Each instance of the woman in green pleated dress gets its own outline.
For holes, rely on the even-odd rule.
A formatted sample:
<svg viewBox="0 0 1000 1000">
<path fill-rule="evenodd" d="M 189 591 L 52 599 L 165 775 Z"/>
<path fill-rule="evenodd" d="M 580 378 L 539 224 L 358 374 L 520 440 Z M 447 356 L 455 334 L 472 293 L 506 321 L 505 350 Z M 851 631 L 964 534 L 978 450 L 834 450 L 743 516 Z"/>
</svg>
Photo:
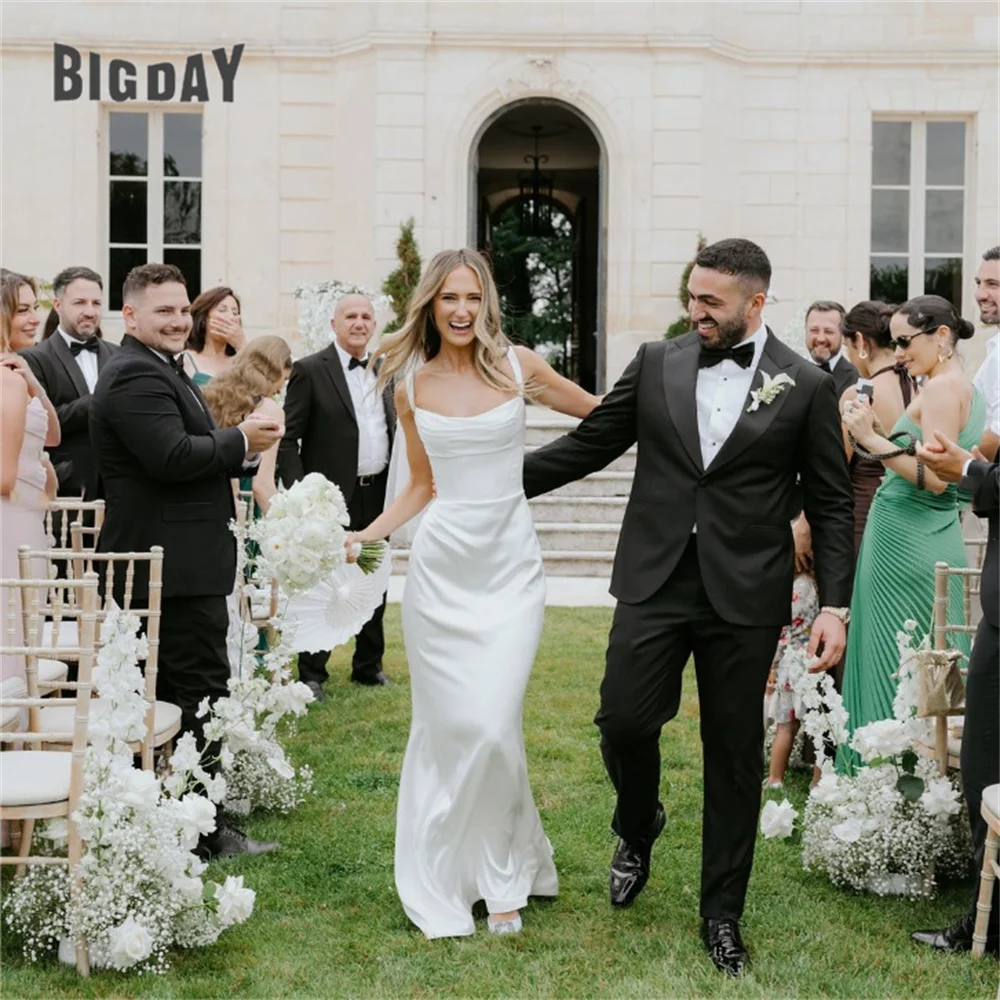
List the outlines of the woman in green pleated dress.
<svg viewBox="0 0 1000 1000">
<path fill-rule="evenodd" d="M 899 660 L 896 636 L 908 619 L 914 619 L 923 631 L 930 630 L 934 596 L 934 565 L 940 561 L 959 568 L 968 565 L 958 513 L 960 498 L 956 487 L 941 481 L 912 454 L 898 453 L 914 440 L 929 440 L 937 429 L 968 450 L 979 443 L 985 423 L 985 402 L 963 370 L 955 351 L 958 340 L 971 338 L 975 330 L 946 299 L 926 294 L 907 301 L 892 317 L 890 327 L 896 357 L 913 377 L 926 376 L 925 384 L 889 434 L 876 426 L 868 402 L 844 402 L 843 425 L 854 440 L 856 453 L 883 463 L 886 473 L 872 503 L 857 562 L 843 686 L 850 732 L 874 721 L 892 718 Z M 949 621 L 962 620 L 961 579 L 952 578 L 949 596 Z M 860 759 L 846 745 L 838 748 L 837 765 L 841 771 L 852 771 Z M 953 643 L 968 655 L 969 637 L 960 634 Z"/>
</svg>

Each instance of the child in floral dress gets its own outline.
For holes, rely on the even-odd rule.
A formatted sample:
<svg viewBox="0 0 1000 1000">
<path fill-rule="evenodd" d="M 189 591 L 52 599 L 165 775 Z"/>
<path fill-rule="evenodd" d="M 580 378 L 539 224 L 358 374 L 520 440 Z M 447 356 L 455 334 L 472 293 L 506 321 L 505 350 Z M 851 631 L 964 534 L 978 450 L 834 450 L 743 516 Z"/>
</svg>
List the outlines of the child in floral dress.
<svg viewBox="0 0 1000 1000">
<path fill-rule="evenodd" d="M 782 630 L 767 686 L 766 715 L 776 722 L 776 732 L 771 750 L 770 771 L 765 786 L 769 788 L 781 788 L 802 715 L 802 708 L 798 697 L 792 689 L 785 653 L 790 650 L 803 651 L 807 648 L 813 623 L 819 611 L 815 578 L 809 573 L 801 573 L 794 579 L 792 596 L 791 623 Z M 818 768 L 814 768 L 814 781 L 819 779 Z"/>
</svg>

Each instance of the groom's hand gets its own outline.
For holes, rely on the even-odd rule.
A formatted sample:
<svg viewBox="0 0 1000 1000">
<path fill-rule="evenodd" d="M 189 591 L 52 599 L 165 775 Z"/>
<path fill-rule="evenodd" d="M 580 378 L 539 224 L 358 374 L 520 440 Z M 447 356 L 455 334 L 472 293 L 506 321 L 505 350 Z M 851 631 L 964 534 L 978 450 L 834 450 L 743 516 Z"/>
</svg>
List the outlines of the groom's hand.
<svg viewBox="0 0 1000 1000">
<path fill-rule="evenodd" d="M 819 658 L 809 667 L 809 672 L 820 672 L 828 670 L 837 665 L 842 657 L 846 644 L 846 627 L 835 615 L 823 612 L 819 614 L 813 623 L 808 650 L 808 655 Z"/>
</svg>

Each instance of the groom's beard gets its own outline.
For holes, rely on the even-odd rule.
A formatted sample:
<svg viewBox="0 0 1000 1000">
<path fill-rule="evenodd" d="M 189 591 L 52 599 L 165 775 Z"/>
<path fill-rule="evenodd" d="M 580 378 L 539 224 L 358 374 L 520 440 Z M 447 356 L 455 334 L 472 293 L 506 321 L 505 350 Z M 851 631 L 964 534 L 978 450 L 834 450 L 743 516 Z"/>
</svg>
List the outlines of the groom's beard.
<svg viewBox="0 0 1000 1000">
<path fill-rule="evenodd" d="M 746 336 L 748 329 L 748 323 L 746 317 L 738 317 L 725 321 L 717 321 L 716 329 L 709 335 L 702 337 L 701 342 L 704 347 L 723 350 L 733 347 L 741 342 Z"/>
</svg>

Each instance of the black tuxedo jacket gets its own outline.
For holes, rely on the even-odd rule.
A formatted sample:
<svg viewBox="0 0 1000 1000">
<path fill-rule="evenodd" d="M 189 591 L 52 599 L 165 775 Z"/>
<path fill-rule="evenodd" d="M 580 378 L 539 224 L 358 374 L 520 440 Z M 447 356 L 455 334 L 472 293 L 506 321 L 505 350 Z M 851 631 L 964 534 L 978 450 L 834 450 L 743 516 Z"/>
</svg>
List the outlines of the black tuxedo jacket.
<svg viewBox="0 0 1000 1000">
<path fill-rule="evenodd" d="M 319 472 L 339 487 L 347 504 L 351 501 L 357 482 L 359 436 L 357 419 L 344 371 L 335 344 L 295 362 L 287 388 L 284 406 L 285 416 L 285 434 L 279 446 L 278 467 L 282 482 L 287 488 L 310 472 Z M 391 451 L 395 429 L 396 417 L 392 389 L 389 385 L 382 394 Z"/>
<path fill-rule="evenodd" d="M 96 467 L 89 436 L 89 419 L 92 397 L 80 367 L 61 335 L 57 331 L 50 338 L 20 352 L 45 390 L 57 412 L 62 433 L 60 445 L 48 450 L 59 481 L 58 493 L 62 496 L 83 496 L 90 501 L 99 496 Z M 99 375 L 117 350 L 117 346 L 98 339 L 97 361 Z"/>
<path fill-rule="evenodd" d="M 971 461 L 967 475 L 961 481 L 961 488 L 971 494 L 975 513 L 988 519 L 988 539 L 983 567 L 980 594 L 984 617 L 995 627 L 1000 627 L 1000 472 L 997 462 Z"/>
<path fill-rule="evenodd" d="M 838 362 L 830 374 L 833 380 L 838 401 L 846 389 L 856 384 L 860 376 L 859 370 L 844 356 Z"/>
<path fill-rule="evenodd" d="M 137 340 L 126 335 L 119 350 L 100 375 L 91 406 L 90 423 L 91 438 L 107 506 L 98 551 L 145 551 L 154 545 L 164 546 L 163 598 L 228 595 L 234 587 L 236 559 L 235 539 L 228 526 L 236 511 L 231 480 L 241 474 L 246 452 L 244 436 L 238 428 L 217 429 L 195 385 Z"/>
<path fill-rule="evenodd" d="M 524 490 L 530 498 L 600 469 L 638 441 L 636 472 L 620 535 L 610 589 L 617 600 L 634 605 L 651 597 L 673 573 L 696 526 L 702 579 L 713 608 L 725 620 L 738 625 L 783 625 L 789 622 L 794 565 L 790 517 L 796 478 L 800 477 L 804 504 L 812 530 L 820 604 L 842 607 L 850 604 L 853 563 L 853 497 L 844 455 L 833 380 L 769 333 L 750 389 L 760 387 L 763 373 L 786 373 L 797 383 L 750 414 L 748 397 L 733 431 L 707 469 L 702 464 L 695 395 L 700 345 L 696 334 L 644 345 L 602 403 L 573 432 L 525 457 Z"/>
</svg>

